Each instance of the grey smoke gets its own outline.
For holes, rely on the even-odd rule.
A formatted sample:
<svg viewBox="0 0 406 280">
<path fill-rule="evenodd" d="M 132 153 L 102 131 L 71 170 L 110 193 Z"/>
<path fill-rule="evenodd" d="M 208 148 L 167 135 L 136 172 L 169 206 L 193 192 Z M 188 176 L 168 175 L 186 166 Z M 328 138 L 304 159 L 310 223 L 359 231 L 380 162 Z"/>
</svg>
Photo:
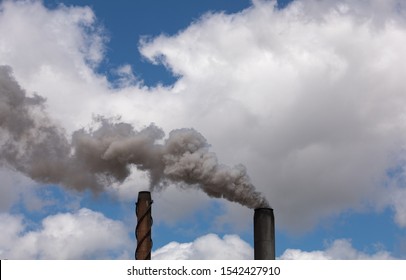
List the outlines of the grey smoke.
<svg viewBox="0 0 406 280">
<path fill-rule="evenodd" d="M 11 68 L 0 65 L 0 164 L 16 170 L 28 176 L 37 182 L 58 184 L 81 191 L 88 188 L 95 192 L 99 192 L 114 182 L 123 182 L 130 174 L 130 167 L 134 165 L 140 170 L 148 171 L 152 190 L 160 189 L 170 184 L 198 187 L 211 197 L 224 198 L 251 208 L 268 207 L 266 200 L 253 186 L 243 164 L 232 167 L 219 164 L 216 155 L 209 150 L 210 146 L 202 135 L 194 129 L 179 129 L 171 131 L 165 140 L 165 131 L 153 124 L 139 131 L 135 130 L 132 125 L 125 123 L 117 123 L 102 117 L 98 118 L 99 127 L 95 129 L 82 129 L 74 132 L 69 142 L 63 130 L 52 122 L 45 112 L 45 99 L 37 95 L 29 98 L 13 77 Z"/>
</svg>

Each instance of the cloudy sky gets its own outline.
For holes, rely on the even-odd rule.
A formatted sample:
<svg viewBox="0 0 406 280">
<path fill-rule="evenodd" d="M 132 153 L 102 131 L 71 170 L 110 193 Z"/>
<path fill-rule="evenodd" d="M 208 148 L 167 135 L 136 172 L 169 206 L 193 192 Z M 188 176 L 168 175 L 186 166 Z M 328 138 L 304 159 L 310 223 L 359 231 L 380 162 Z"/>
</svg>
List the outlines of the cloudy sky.
<svg viewBox="0 0 406 280">
<path fill-rule="evenodd" d="M 153 189 L 153 259 L 253 259 L 252 205 L 231 194 L 264 196 L 274 210 L 276 219 L 276 256 L 282 259 L 406 259 L 406 113 L 406 52 L 406 4 L 401 0 L 314 0 L 272 1 L 261 0 L 159 1 L 28 0 L 24 1 L 0 1 L 0 229 L 0 258 L 17 259 L 132 259 L 134 255 L 134 205 L 139 191 Z M 237 190 L 217 188 L 215 183 L 222 179 L 232 181 Z M 198 179 L 182 178 L 184 171 L 195 172 Z"/>
</svg>

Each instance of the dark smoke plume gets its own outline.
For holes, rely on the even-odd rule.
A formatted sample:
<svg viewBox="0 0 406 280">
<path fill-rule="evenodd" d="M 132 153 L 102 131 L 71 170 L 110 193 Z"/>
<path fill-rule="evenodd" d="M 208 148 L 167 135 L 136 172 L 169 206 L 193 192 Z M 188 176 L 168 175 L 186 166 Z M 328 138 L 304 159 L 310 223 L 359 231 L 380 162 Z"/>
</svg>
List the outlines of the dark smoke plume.
<svg viewBox="0 0 406 280">
<path fill-rule="evenodd" d="M 115 123 L 102 117 L 98 118 L 99 128 L 91 130 L 82 129 L 74 132 L 70 142 L 66 137 L 63 130 L 52 123 L 44 111 L 45 99 L 37 95 L 28 97 L 12 76 L 10 67 L 0 65 L 0 164 L 16 170 L 28 176 L 37 182 L 57 184 L 78 190 L 90 189 L 96 192 L 100 192 L 111 183 L 124 181 L 130 174 L 130 166 L 135 165 L 139 170 L 148 171 L 152 190 L 161 188 L 171 184 L 176 184 L 199 187 L 211 197 L 221 197 L 251 208 L 264 207 L 268 205 L 265 198 L 255 190 L 247 174 L 244 166 L 239 165 L 232 168 L 218 163 L 216 155 L 209 151 L 209 146 L 205 138 L 194 129 L 179 129 L 171 131 L 166 139 L 163 130 L 153 124 L 137 132 L 129 123 Z"/>
</svg>

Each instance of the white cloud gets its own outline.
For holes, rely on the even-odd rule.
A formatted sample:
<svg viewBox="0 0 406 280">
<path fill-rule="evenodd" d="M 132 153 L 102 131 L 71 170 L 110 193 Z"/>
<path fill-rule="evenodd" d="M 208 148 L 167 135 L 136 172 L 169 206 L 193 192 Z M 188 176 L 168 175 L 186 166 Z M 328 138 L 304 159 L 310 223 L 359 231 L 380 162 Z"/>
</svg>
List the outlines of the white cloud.
<svg viewBox="0 0 406 280">
<path fill-rule="evenodd" d="M 274 6 L 276 1 L 255 1 L 252 7 L 236 14 L 208 14 L 173 37 L 161 36 L 141 44 L 140 50 L 148 59 L 160 61 L 181 77 L 173 87 L 143 87 L 129 83 L 125 86 L 113 89 L 103 76 L 95 73 L 94 67 L 103 57 L 104 37 L 90 8 L 71 8 L 64 7 L 48 10 L 38 1 L 2 1 L 0 15 L 0 63 L 11 65 L 19 83 L 30 92 L 35 91 L 47 98 L 47 111 L 69 131 L 90 124 L 93 114 L 117 115 L 139 127 L 153 122 L 167 130 L 182 127 L 193 127 L 203 133 L 219 155 L 220 160 L 228 164 L 245 163 L 253 181 L 270 200 L 280 227 L 295 229 L 309 228 L 322 218 L 349 208 L 360 209 L 365 203 L 374 206 L 385 204 L 396 209 L 396 220 L 402 227 L 406 200 L 392 200 L 400 187 L 386 189 L 382 184 L 386 179 L 386 170 L 400 163 L 399 154 L 405 143 L 405 126 L 403 109 L 406 104 L 404 76 L 406 65 L 406 25 L 402 17 L 404 9 L 401 1 L 310 1 L 297 1 L 279 12 Z M 122 69 L 127 75 L 127 83 L 132 77 L 128 67 Z M 239 210 L 231 209 L 232 213 L 237 214 Z M 180 213 L 173 211 L 173 218 Z"/>
<path fill-rule="evenodd" d="M 359 260 L 376 259 L 378 260 L 393 259 L 393 258 L 388 251 L 380 250 L 372 254 L 369 254 L 359 251 L 352 247 L 351 241 L 346 239 L 337 239 L 330 244 L 324 251 L 312 251 L 308 252 L 297 249 L 288 249 L 281 255 L 279 259 L 286 260 Z"/>
<path fill-rule="evenodd" d="M 330 1 L 323 3 L 311 1 L 297 1 L 281 12 L 273 8 L 275 2 L 257 1 L 255 6 L 238 14 L 230 15 L 219 14 L 207 15 L 176 36 L 161 36 L 142 44 L 141 52 L 152 60 L 161 59 L 176 73 L 182 76 L 180 80 L 188 107 L 188 120 L 213 142 L 215 148 L 227 162 L 242 162 L 246 164 L 254 181 L 267 196 L 276 212 L 280 226 L 290 228 L 308 228 L 321 218 L 349 208 L 358 209 L 367 204 L 375 206 L 392 194 L 381 186 L 388 168 L 399 163 L 394 155 L 402 151 L 405 140 L 405 126 L 403 108 L 406 102 L 402 73 L 406 70 L 406 56 L 402 49 L 406 41 L 406 25 L 399 15 L 402 10 L 397 1 L 386 2 L 372 1 L 359 3 Z"/>
<path fill-rule="evenodd" d="M 39 211 L 45 207 L 55 203 L 55 201 L 49 200 L 49 197 L 45 197 L 41 194 L 40 189 L 45 190 L 47 186 L 41 186 L 35 182 L 23 175 L 15 171 L 3 168 L 5 169 L 0 169 L 0 176 L 1 180 L 0 189 L 0 212 L 5 212 L 9 211 L 14 206 L 19 203 L 29 211 Z"/>
<path fill-rule="evenodd" d="M 397 224 L 402 227 L 406 227 L 406 202 L 405 204 L 406 198 L 406 189 L 404 188 L 400 188 L 394 190 L 392 198 L 392 201 L 395 212 L 395 217 L 394 217 Z"/>
<path fill-rule="evenodd" d="M 15 243 L 19 233 L 22 232 L 23 228 L 22 222 L 22 218 L 18 216 L 12 216 L 8 214 L 0 214 L 0 223 L 2 226 L 2 233 L 0 236 L 0 245 L 1 243 L 0 250 L 2 259 L 6 255 L 3 255 L 6 248 L 5 247 Z"/>
<path fill-rule="evenodd" d="M 202 236 L 189 243 L 182 243 L 172 242 L 154 251 L 151 258 L 154 260 L 200 260 L 233 259 L 253 259 L 253 251 L 250 245 L 235 235 L 226 235 L 222 238 L 221 238 L 215 234 L 207 234 L 209 235 Z"/>
<path fill-rule="evenodd" d="M 137 79 L 134 74 L 131 65 L 127 64 L 126 65 L 122 65 L 113 71 L 113 74 L 117 75 L 117 79 L 116 82 L 117 86 L 123 88 L 132 86 L 137 84 Z"/>
<path fill-rule="evenodd" d="M 90 89 L 94 90 L 102 84 L 104 79 L 96 76 L 89 65 L 98 63 L 103 56 L 103 38 L 95 28 L 95 16 L 90 8 L 70 8 L 62 7 L 52 10 L 47 10 L 40 1 L 3 1 L 1 5 L 0 20 L 0 33 L 3 39 L 0 45 L 0 63 L 12 66 L 17 79 L 28 92 L 36 91 L 48 99 L 48 108 L 51 113 L 58 112 L 55 117 L 69 127 L 76 124 L 80 118 L 88 117 L 86 113 L 76 114 L 91 104 L 92 93 Z M 81 96 L 86 104 L 83 108 L 80 103 L 72 100 L 72 91 L 76 97 Z M 74 110 L 69 113 L 66 109 L 70 107 L 79 109 L 78 111 Z M 85 83 L 93 84 L 86 88 Z"/>
<path fill-rule="evenodd" d="M 126 228 L 121 222 L 112 220 L 99 213 L 83 208 L 74 213 L 66 213 L 49 216 L 43 220 L 39 228 L 29 229 L 21 217 L 8 214 L 0 214 L 0 225 L 3 230 L 0 239 L 0 257 L 10 259 L 78 259 L 129 258 L 129 251 L 131 245 Z"/>
<path fill-rule="evenodd" d="M 29 193 L 32 195 L 32 191 L 28 191 L 29 187 L 28 186 L 32 185 L 32 181 L 14 172 L 4 169 L 0 169 L 0 178 L 2 178 L 2 184 L 0 184 L 0 194 L 1 192 L 0 201 L 0 212 L 8 211 L 15 203 L 19 201 L 21 193 Z"/>
<path fill-rule="evenodd" d="M 254 255 L 253 249 L 249 244 L 244 241 L 237 235 L 226 235 L 222 238 L 214 234 L 208 234 L 198 238 L 192 242 L 186 243 L 182 243 L 172 242 L 156 250 L 152 254 L 152 259 L 157 260 L 165 259 L 166 260 L 183 260 L 216 259 L 253 259 Z M 359 260 L 376 259 L 378 260 L 393 259 L 390 253 L 381 249 L 371 253 L 359 251 L 352 246 L 351 240 L 345 239 L 337 239 L 327 245 L 324 250 L 312 251 L 303 251 L 299 249 L 286 249 L 278 259 L 285 260 Z"/>
</svg>

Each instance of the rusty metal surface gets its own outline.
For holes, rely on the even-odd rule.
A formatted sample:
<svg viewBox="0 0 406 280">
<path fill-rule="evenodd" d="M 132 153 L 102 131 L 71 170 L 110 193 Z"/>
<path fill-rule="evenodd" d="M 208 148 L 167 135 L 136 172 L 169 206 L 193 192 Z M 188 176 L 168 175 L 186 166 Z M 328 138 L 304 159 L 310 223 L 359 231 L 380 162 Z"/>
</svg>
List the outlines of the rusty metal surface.
<svg viewBox="0 0 406 280">
<path fill-rule="evenodd" d="M 135 260 L 151 260 L 152 241 L 151 234 L 152 223 L 151 206 L 153 202 L 151 198 L 151 193 L 147 191 L 139 192 L 138 200 L 136 204 L 136 208 L 137 224 L 135 231 L 137 241 L 137 245 L 135 253 Z"/>
</svg>

